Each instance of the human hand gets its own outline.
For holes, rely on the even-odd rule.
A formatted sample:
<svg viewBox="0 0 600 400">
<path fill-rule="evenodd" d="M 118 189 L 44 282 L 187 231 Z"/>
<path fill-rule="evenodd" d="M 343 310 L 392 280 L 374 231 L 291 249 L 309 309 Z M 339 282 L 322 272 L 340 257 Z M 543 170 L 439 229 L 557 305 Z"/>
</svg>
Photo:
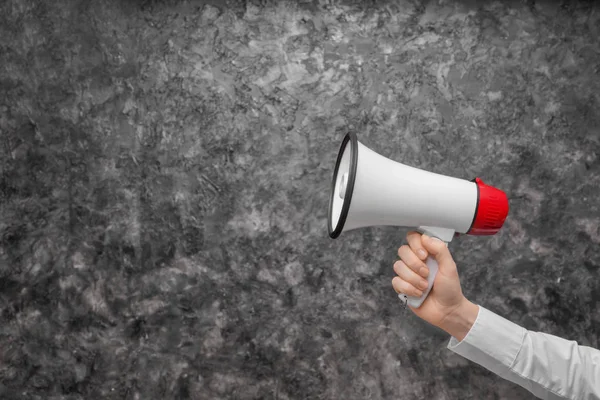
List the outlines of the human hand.
<svg viewBox="0 0 600 400">
<path fill-rule="evenodd" d="M 455 262 L 447 246 L 443 241 L 415 232 L 408 232 L 407 237 L 408 245 L 401 246 L 398 250 L 398 254 L 401 260 L 394 262 L 394 271 L 399 276 L 393 277 L 392 284 L 396 292 L 411 296 L 419 297 L 427 287 L 427 277 L 429 272 L 425 262 L 429 254 L 436 259 L 439 269 L 435 279 L 433 287 L 428 296 L 419 308 L 410 307 L 417 316 L 455 336 L 458 340 L 462 340 L 476 319 L 479 307 L 467 300 L 463 294 Z"/>
</svg>

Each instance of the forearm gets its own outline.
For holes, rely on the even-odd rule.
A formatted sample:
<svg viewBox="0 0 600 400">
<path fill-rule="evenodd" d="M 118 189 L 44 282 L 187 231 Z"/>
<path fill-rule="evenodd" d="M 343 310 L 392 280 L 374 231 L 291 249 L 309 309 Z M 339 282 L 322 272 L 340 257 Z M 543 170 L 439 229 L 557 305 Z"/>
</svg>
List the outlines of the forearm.
<svg viewBox="0 0 600 400">
<path fill-rule="evenodd" d="M 448 346 L 453 351 L 472 361 L 477 363 L 500 376 L 525 388 L 537 396 L 544 399 L 600 399 L 600 385 L 597 381 L 600 376 L 600 351 L 586 346 L 580 346 L 575 342 L 544 333 L 529 331 L 499 316 L 484 308 L 466 303 L 463 309 L 464 316 L 456 315 L 448 319 L 442 328 L 453 336 Z M 465 333 L 467 327 L 471 328 Z"/>
<path fill-rule="evenodd" d="M 591 347 L 579 345 L 576 341 L 564 339 L 556 336 L 538 332 L 526 331 L 521 350 L 510 370 L 520 377 L 527 377 L 531 383 L 531 391 L 539 397 L 548 398 L 581 399 L 600 399 L 600 351 Z"/>
</svg>

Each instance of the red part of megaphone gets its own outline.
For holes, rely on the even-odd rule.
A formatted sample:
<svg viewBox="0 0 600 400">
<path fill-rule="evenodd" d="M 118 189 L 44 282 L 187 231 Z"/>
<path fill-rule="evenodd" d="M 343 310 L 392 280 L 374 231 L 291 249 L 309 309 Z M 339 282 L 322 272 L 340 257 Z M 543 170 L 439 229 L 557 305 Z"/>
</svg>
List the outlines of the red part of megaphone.
<svg viewBox="0 0 600 400">
<path fill-rule="evenodd" d="M 486 184 L 479 178 L 475 178 L 474 182 L 476 183 L 478 190 L 478 201 L 474 219 L 471 227 L 467 234 L 472 235 L 494 235 L 501 229 L 508 214 L 509 210 L 509 204 L 506 194 L 501 190 Z"/>
</svg>

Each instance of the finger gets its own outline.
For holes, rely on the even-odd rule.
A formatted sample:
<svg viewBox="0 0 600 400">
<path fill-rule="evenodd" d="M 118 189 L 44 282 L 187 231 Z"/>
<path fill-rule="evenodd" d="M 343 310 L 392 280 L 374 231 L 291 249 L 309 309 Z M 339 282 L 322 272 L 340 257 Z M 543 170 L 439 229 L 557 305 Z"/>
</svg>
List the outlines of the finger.
<svg viewBox="0 0 600 400">
<path fill-rule="evenodd" d="M 428 252 L 435 258 L 441 268 L 446 268 L 449 266 L 455 266 L 453 258 L 445 242 L 444 242 L 439 239 L 430 237 L 426 235 L 423 235 L 422 240 L 423 245 Z"/>
<path fill-rule="evenodd" d="M 402 261 L 415 272 L 425 278 L 427 277 L 429 273 L 428 269 L 424 263 L 417 256 L 411 249 L 408 245 L 403 245 L 398 249 L 398 254 Z"/>
<path fill-rule="evenodd" d="M 416 288 L 423 290 L 427 289 L 428 284 L 427 280 L 424 279 L 407 266 L 403 261 L 398 261 L 394 263 L 394 270 L 396 273 L 402 280 L 406 281 Z"/>
<path fill-rule="evenodd" d="M 407 234 L 407 238 L 408 244 L 413 251 L 421 260 L 425 260 L 428 255 L 422 244 L 422 239 L 421 241 L 422 234 L 416 231 L 412 231 Z"/>
<path fill-rule="evenodd" d="M 423 293 L 422 291 L 416 288 L 407 282 L 398 277 L 394 277 L 392 280 L 392 285 L 395 291 L 399 294 L 404 294 L 415 297 L 420 297 Z"/>
</svg>

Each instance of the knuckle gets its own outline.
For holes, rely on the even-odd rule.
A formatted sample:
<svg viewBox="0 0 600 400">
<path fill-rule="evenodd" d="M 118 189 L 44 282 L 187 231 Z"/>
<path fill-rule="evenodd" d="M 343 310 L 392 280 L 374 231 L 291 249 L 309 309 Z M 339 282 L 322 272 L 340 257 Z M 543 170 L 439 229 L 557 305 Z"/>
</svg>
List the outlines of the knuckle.
<svg viewBox="0 0 600 400">
<path fill-rule="evenodd" d="M 411 254 L 411 256 L 407 257 L 405 261 L 405 263 L 410 269 L 414 270 L 418 270 L 422 265 L 422 261 L 415 256 L 417 255 Z"/>
<path fill-rule="evenodd" d="M 401 264 L 403 265 L 400 265 L 397 272 L 399 277 L 403 279 L 404 280 L 408 281 L 412 280 L 411 274 L 411 270 L 410 269 L 406 264 Z"/>
<path fill-rule="evenodd" d="M 420 286 L 421 280 L 421 278 L 414 276 L 410 281 L 411 286 L 415 288 L 416 289 L 418 289 L 418 286 Z"/>
<path fill-rule="evenodd" d="M 401 279 L 400 279 L 398 283 L 399 288 L 402 292 L 407 293 L 411 292 L 409 291 L 410 285 L 405 281 Z"/>
<path fill-rule="evenodd" d="M 403 245 L 399 250 L 399 255 L 402 259 L 402 260 L 406 262 L 406 261 L 411 259 L 413 255 L 413 253 L 411 249 L 408 245 Z"/>
<path fill-rule="evenodd" d="M 422 278 L 419 276 L 414 272 L 412 272 L 410 278 L 411 279 L 407 279 L 412 285 L 417 286 L 420 284 Z"/>
<path fill-rule="evenodd" d="M 407 273 L 408 267 L 405 266 L 407 265 L 402 265 L 398 268 L 397 272 L 398 276 L 404 280 L 408 280 L 408 275 Z"/>
<path fill-rule="evenodd" d="M 402 280 L 398 277 L 394 277 L 392 280 L 392 286 L 396 292 L 402 292 Z"/>
<path fill-rule="evenodd" d="M 420 268 L 422 264 L 422 262 L 418 259 L 415 258 L 415 259 L 410 260 L 410 262 L 408 264 L 411 269 L 415 270 Z"/>
<path fill-rule="evenodd" d="M 407 239 L 411 242 L 415 243 L 415 242 L 419 241 L 420 237 L 419 233 L 415 231 L 412 231 L 414 232 L 410 232 L 407 236 Z"/>
<path fill-rule="evenodd" d="M 414 296 L 420 296 L 422 293 L 422 291 L 418 289 L 411 284 L 405 281 L 403 283 L 402 289 L 404 293 L 410 294 Z"/>
</svg>

